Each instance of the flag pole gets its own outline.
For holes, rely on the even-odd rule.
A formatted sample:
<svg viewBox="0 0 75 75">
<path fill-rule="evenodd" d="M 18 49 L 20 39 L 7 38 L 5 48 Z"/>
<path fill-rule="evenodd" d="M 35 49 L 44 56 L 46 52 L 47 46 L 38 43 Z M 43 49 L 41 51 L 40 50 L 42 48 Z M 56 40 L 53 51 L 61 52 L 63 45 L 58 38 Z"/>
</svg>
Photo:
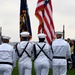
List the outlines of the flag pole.
<svg viewBox="0 0 75 75">
<path fill-rule="evenodd" d="M 0 43 L 1 45 L 1 41 L 2 31 L 2 27 L 0 27 Z"/>
<path fill-rule="evenodd" d="M 42 33 L 44 33 L 44 9 L 42 13 L 43 14 L 43 18 L 42 27 Z M 44 5 L 45 7 L 45 2 Z M 48 0 L 48 1 L 49 1 L 50 0 Z"/>
<path fill-rule="evenodd" d="M 63 25 L 63 39 L 65 39 L 65 25 Z"/>
<path fill-rule="evenodd" d="M 43 17 L 42 28 L 42 33 L 44 33 L 44 9 L 43 11 Z"/>
</svg>

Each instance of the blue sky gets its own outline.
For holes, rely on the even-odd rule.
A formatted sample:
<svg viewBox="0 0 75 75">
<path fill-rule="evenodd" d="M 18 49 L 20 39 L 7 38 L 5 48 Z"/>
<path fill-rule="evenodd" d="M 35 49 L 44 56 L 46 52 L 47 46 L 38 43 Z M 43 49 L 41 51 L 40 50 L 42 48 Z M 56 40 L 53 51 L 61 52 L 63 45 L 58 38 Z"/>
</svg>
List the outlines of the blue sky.
<svg viewBox="0 0 75 75">
<path fill-rule="evenodd" d="M 75 39 L 75 0 L 52 0 L 53 12 L 53 19 L 55 27 L 55 30 L 58 31 L 62 31 L 63 29 L 63 25 L 65 25 L 65 38 L 69 38 L 68 37 L 72 39 Z M 11 41 L 10 39 L 11 42 L 18 41 L 19 41 L 19 22 L 20 6 L 20 0 L 0 0 L 0 27 L 2 27 L 2 33 L 3 35 L 7 35 L 11 37 Z M 30 18 L 31 22 L 32 34 L 33 34 L 32 41 L 36 41 L 38 40 L 37 35 L 38 24 L 39 24 L 38 20 L 35 16 L 34 14 L 35 12 L 37 1 L 38 0 L 27 0 L 28 4 Z"/>
</svg>

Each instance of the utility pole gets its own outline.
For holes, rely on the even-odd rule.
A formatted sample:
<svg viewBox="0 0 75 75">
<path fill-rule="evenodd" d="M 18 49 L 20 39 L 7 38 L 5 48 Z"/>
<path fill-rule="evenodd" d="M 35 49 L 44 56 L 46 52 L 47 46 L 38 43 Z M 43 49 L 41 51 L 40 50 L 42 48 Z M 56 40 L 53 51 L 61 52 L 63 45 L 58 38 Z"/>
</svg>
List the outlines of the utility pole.
<svg viewBox="0 0 75 75">
<path fill-rule="evenodd" d="M 1 45 L 1 41 L 2 31 L 2 27 L 0 27 L 0 43 Z"/>
</svg>

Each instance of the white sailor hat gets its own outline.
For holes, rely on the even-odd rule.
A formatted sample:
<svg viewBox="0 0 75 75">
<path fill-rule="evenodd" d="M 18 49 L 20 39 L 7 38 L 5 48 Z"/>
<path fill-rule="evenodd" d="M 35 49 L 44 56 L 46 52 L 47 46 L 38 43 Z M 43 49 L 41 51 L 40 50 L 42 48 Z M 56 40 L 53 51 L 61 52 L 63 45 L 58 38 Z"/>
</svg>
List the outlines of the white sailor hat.
<svg viewBox="0 0 75 75">
<path fill-rule="evenodd" d="M 63 35 L 63 32 L 59 31 L 57 31 L 56 34 L 57 36 L 57 34 L 62 35 Z"/>
<path fill-rule="evenodd" d="M 23 37 L 28 37 L 30 33 L 26 31 L 22 32 L 19 34 Z"/>
<path fill-rule="evenodd" d="M 9 40 L 11 38 L 8 36 L 2 36 L 2 39 L 5 39 Z"/>
<path fill-rule="evenodd" d="M 43 33 L 39 33 L 41 34 L 38 34 L 38 38 L 45 38 L 46 36 L 47 35 Z"/>
</svg>

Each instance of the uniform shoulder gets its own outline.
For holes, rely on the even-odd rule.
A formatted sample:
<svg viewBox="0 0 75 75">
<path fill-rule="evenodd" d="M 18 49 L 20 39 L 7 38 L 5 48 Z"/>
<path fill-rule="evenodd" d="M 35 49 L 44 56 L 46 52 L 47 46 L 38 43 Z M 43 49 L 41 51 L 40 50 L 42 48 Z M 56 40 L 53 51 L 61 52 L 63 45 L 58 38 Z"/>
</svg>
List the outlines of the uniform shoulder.
<svg viewBox="0 0 75 75">
<path fill-rule="evenodd" d="M 13 46 L 9 44 L 7 45 L 11 48 L 13 48 Z"/>
<path fill-rule="evenodd" d="M 56 39 L 52 41 L 52 44 L 58 41 L 58 39 Z"/>
<path fill-rule="evenodd" d="M 47 46 L 50 46 L 50 44 L 46 43 Z"/>
<path fill-rule="evenodd" d="M 31 41 L 28 42 L 33 45 L 35 44 L 35 42 Z"/>
<path fill-rule="evenodd" d="M 70 44 L 65 40 L 63 38 L 63 42 L 67 44 Z"/>
</svg>

